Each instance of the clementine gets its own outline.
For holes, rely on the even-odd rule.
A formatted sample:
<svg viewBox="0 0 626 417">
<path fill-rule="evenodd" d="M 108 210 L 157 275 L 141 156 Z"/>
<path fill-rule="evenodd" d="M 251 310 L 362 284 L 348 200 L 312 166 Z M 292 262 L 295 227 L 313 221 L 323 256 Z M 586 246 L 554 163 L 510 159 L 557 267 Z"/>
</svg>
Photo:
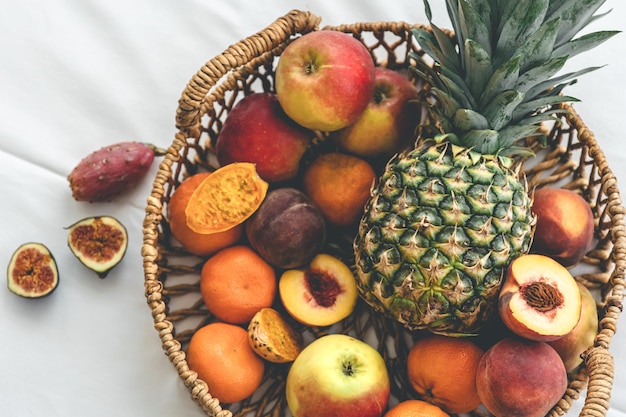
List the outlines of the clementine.
<svg viewBox="0 0 626 417">
<path fill-rule="evenodd" d="M 174 191 L 170 198 L 167 207 L 167 216 L 169 220 L 171 233 L 184 248 L 191 253 L 200 256 L 205 256 L 210 255 L 225 247 L 229 246 L 237 242 L 241 237 L 243 233 L 243 224 L 237 225 L 225 231 L 208 234 L 203 234 L 195 232 L 188 227 L 186 220 L 185 210 L 191 196 L 200 183 L 212 173 L 208 172 L 201 172 L 193 175 L 184 180 Z"/>
<path fill-rule="evenodd" d="M 202 327 L 194 333 L 190 340 L 187 353 L 189 368 L 197 373 L 199 378 L 207 383 L 210 395 L 225 403 L 231 403 L 240 401 L 252 395 L 261 384 L 265 370 L 265 363 L 252 349 L 248 341 L 248 335 L 246 330 L 239 326 L 220 322 L 215 322 Z"/>
<path fill-rule="evenodd" d="M 476 387 L 476 373 L 479 362 L 484 352 L 481 348 L 472 341 L 467 339 L 433 334 L 417 340 L 409 352 L 407 359 L 407 368 L 409 381 L 414 390 L 420 395 L 422 399 L 436 405 L 449 414 L 457 414 L 468 413 L 476 409 L 481 404 Z"/>
<path fill-rule="evenodd" d="M 365 205 L 370 196 L 370 190 L 376 178 L 375 172 L 370 163 L 363 159 L 355 156 L 338 152 L 323 154 L 314 159 L 304 172 L 303 181 L 303 190 L 319 208 L 324 216 L 330 224 L 341 227 L 350 226 L 356 224 L 363 213 Z"/>
<path fill-rule="evenodd" d="M 221 250 L 206 260 L 201 271 L 200 289 L 202 297 L 210 312 L 214 314 L 217 318 L 228 323 L 239 324 L 248 323 L 261 308 L 272 306 L 277 292 L 277 277 L 274 269 L 255 252 L 250 247 L 243 245 L 235 245 Z"/>
<path fill-rule="evenodd" d="M 439 407 L 426 401 L 410 399 L 398 403 L 387 411 L 384 415 L 384 417 L 451 417 Z"/>
</svg>

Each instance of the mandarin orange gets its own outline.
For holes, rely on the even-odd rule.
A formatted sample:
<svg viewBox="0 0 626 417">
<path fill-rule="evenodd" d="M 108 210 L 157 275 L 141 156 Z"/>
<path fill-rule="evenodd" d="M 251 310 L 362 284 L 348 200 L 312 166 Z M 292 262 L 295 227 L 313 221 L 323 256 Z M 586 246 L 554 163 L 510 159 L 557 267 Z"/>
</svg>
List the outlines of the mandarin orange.
<svg viewBox="0 0 626 417">
<path fill-rule="evenodd" d="M 363 213 L 365 205 L 370 196 L 370 190 L 376 178 L 376 174 L 370 163 L 358 157 L 338 152 L 323 154 L 314 159 L 306 169 L 303 178 L 303 190 L 319 208 L 324 216 L 330 224 L 341 227 L 351 226 L 357 223 Z"/>
<path fill-rule="evenodd" d="M 246 330 L 239 326 L 220 322 L 214 322 L 198 329 L 191 337 L 187 353 L 187 359 L 190 369 L 196 372 L 201 380 L 207 383 L 210 395 L 225 403 L 231 403 L 240 401 L 252 395 L 260 385 L 263 379 L 265 368 L 265 363 L 252 349 L 248 341 L 248 335 Z"/>
<path fill-rule="evenodd" d="M 409 399 L 398 403 L 387 411 L 384 415 L 384 417 L 451 417 L 439 407 L 426 401 L 413 399 Z"/>
<path fill-rule="evenodd" d="M 459 414 L 471 412 L 481 405 L 476 386 L 476 373 L 479 362 L 484 352 L 481 348 L 472 341 L 467 339 L 433 334 L 417 340 L 409 352 L 407 359 L 407 368 L 409 381 L 414 390 L 419 394 L 421 399 L 429 402 L 438 406 L 449 414 Z"/>
<path fill-rule="evenodd" d="M 202 297 L 210 312 L 223 321 L 235 324 L 247 324 L 260 309 L 272 306 L 276 297 L 277 289 L 277 277 L 274 269 L 255 252 L 250 247 L 243 245 L 235 245 L 221 250 L 206 260 L 201 271 L 200 289 Z"/>
</svg>

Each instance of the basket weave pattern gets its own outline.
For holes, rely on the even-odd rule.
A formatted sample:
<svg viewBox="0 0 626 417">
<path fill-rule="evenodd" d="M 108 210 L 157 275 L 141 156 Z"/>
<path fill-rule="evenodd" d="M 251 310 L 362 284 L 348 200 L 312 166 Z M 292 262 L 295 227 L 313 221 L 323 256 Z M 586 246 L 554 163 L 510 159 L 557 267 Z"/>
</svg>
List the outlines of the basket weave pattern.
<svg viewBox="0 0 626 417">
<path fill-rule="evenodd" d="M 273 71 L 277 58 L 287 44 L 298 36 L 319 28 L 320 19 L 308 12 L 292 11 L 263 30 L 231 46 L 220 55 L 207 62 L 192 78 L 182 93 L 176 117 L 178 131 L 160 165 L 147 204 L 143 230 L 142 255 L 144 259 L 145 293 L 162 346 L 194 400 L 209 416 L 252 415 L 285 416 L 288 412 L 283 392 L 287 366 L 268 364 L 265 382 L 252 398 L 227 407 L 211 395 L 205 383 L 187 366 L 185 350 L 193 331 L 213 320 L 203 303 L 199 289 L 199 273 L 204 260 L 187 253 L 171 237 L 165 214 L 168 200 L 177 185 L 196 172 L 216 169 L 213 145 L 228 112 L 239 99 L 252 92 L 273 91 Z M 613 359 L 608 349 L 622 308 L 626 260 L 626 240 L 623 209 L 616 181 L 594 136 L 571 107 L 566 106 L 570 112 L 560 123 L 548 128 L 548 147 L 539 150 L 536 157 L 525 162 L 525 171 L 531 186 L 557 185 L 579 191 L 590 204 L 596 220 L 596 243 L 583 260 L 584 272 L 573 272 L 577 279 L 596 292 L 601 321 L 594 346 L 585 353 L 585 365 L 570 381 L 566 394 L 551 412 L 551 416 L 563 416 L 586 388 L 587 392 L 581 416 L 605 416 L 608 409 L 613 380 Z M 392 396 L 404 399 L 412 395 L 402 367 L 415 335 L 408 333 L 398 324 L 373 314 L 363 302 L 359 302 L 354 314 L 332 329 L 373 341 L 387 362 L 392 380 Z M 402 22 L 354 24 L 322 28 L 350 33 L 365 44 L 378 64 L 394 68 L 407 67 L 409 50 L 421 53 L 410 37 L 411 25 Z M 350 262 L 350 241 L 334 249 L 334 254 Z M 312 338 L 325 333 L 330 329 L 298 327 Z"/>
</svg>

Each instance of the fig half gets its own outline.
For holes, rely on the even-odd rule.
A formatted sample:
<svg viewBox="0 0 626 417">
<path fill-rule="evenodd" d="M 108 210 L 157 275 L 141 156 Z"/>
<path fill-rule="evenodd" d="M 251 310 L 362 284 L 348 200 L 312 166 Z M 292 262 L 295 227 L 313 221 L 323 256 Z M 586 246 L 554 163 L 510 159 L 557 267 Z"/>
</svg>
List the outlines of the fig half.
<svg viewBox="0 0 626 417">
<path fill-rule="evenodd" d="M 58 285 L 59 279 L 57 264 L 50 250 L 43 243 L 29 242 L 21 245 L 16 249 L 11 258 L 8 267 L 7 275 L 8 281 L 8 289 L 15 294 L 27 298 L 39 298 L 47 295 L 53 292 Z"/>
<path fill-rule="evenodd" d="M 97 273 L 100 278 L 105 278 L 110 270 L 114 268 L 124 257 L 128 244 L 128 236 L 126 228 L 120 221 L 113 217 L 109 216 L 95 216 L 80 220 L 69 227 L 68 240 L 68 245 L 72 252 L 79 260 L 83 265 Z"/>
</svg>

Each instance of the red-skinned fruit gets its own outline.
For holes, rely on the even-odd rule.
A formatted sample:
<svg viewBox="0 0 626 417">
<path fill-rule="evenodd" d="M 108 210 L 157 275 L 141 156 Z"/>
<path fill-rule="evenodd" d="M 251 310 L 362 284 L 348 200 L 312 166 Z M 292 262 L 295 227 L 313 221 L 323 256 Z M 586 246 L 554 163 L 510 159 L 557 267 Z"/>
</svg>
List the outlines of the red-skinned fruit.
<svg viewBox="0 0 626 417">
<path fill-rule="evenodd" d="M 53 292 L 59 284 L 59 277 L 57 265 L 51 252 L 44 244 L 35 242 L 30 242 L 21 245 L 16 249 L 11 258 L 8 267 L 7 275 L 8 283 L 8 289 L 16 295 L 26 298 L 39 298 L 47 295 Z"/>
<path fill-rule="evenodd" d="M 162 156 L 166 151 L 152 145 L 132 141 L 130 142 L 122 142 L 104 147 L 83 158 L 67 177 L 73 198 L 78 201 L 97 202 L 111 201 L 116 197 L 127 192 L 136 187 L 148 172 L 156 156 Z"/>
<path fill-rule="evenodd" d="M 116 266 L 124 257 L 128 243 L 128 236 L 126 228 L 116 218 L 109 216 L 97 216 L 83 219 L 75 223 L 69 227 L 68 238 L 68 245 L 70 249 L 83 265 L 97 273 L 100 278 L 105 278 L 110 270 Z"/>
<path fill-rule="evenodd" d="M 550 410 L 564 395 L 568 385 L 567 374 L 563 363 L 557 352 L 547 342 L 539 342 L 517 337 L 508 337 L 498 342 L 485 352 L 479 363 L 476 375 L 476 386 L 480 399 L 487 410 L 496 417 L 544 417 Z"/>
</svg>

